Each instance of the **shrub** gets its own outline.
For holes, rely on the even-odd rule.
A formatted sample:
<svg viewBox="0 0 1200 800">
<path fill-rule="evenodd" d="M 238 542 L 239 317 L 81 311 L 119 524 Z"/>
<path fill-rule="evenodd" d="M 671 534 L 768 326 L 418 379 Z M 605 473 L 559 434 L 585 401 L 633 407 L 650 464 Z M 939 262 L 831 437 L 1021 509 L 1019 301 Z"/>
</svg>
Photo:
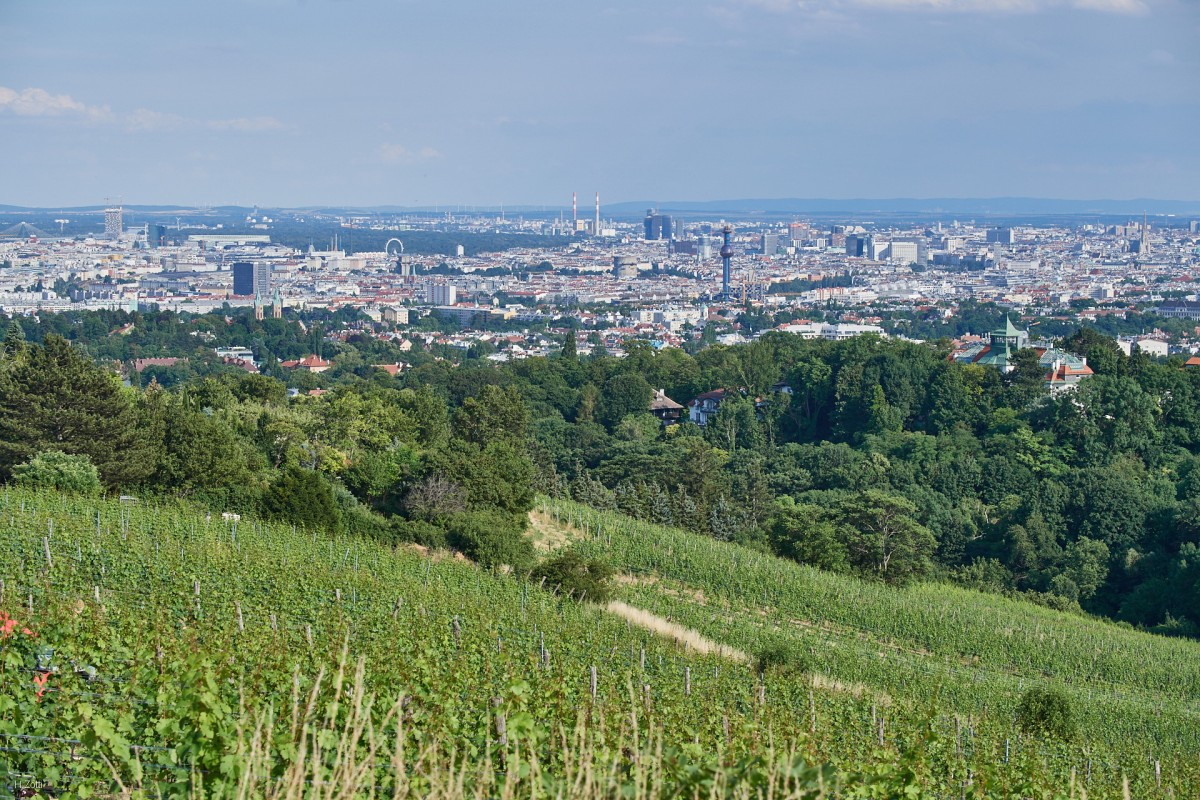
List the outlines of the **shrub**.
<svg viewBox="0 0 1200 800">
<path fill-rule="evenodd" d="M 69 455 L 56 450 L 39 453 L 28 461 L 13 468 L 13 479 L 16 484 L 26 487 L 52 489 L 64 492 L 93 496 L 100 494 L 101 484 L 98 471 L 87 455 Z"/>
<path fill-rule="evenodd" d="M 519 572 L 525 571 L 533 561 L 534 555 L 532 545 L 524 535 L 522 519 L 499 511 L 475 511 L 449 515 L 445 520 L 448 544 L 487 569 L 506 564 Z"/>
<path fill-rule="evenodd" d="M 575 551 L 567 550 L 544 561 L 533 570 L 529 578 L 537 583 L 544 579 L 546 587 L 554 589 L 567 596 L 597 603 L 607 602 L 611 595 L 611 588 L 609 582 L 613 574 L 613 568 L 601 560 L 587 559 Z"/>
<path fill-rule="evenodd" d="M 310 529 L 321 528 L 337 532 L 341 527 L 341 518 L 330 483 L 319 472 L 293 467 L 285 471 L 272 483 L 263 496 L 263 509 L 267 517 L 304 526 Z"/>
<path fill-rule="evenodd" d="M 775 638 L 767 641 L 754 655 L 755 670 L 760 673 L 789 674 L 800 674 L 812 671 L 812 659 L 807 650 L 795 642 L 784 638 Z"/>
<path fill-rule="evenodd" d="M 1045 735 L 1067 741 L 1074 738 L 1077 725 L 1069 698 L 1059 690 L 1033 687 L 1023 694 L 1017 708 L 1017 721 L 1021 729 L 1029 733 Z"/>
<path fill-rule="evenodd" d="M 407 520 L 396 516 L 391 523 L 393 536 L 392 543 L 410 542 L 434 549 L 444 549 L 448 547 L 447 535 L 446 530 L 432 523 L 421 520 Z"/>
</svg>

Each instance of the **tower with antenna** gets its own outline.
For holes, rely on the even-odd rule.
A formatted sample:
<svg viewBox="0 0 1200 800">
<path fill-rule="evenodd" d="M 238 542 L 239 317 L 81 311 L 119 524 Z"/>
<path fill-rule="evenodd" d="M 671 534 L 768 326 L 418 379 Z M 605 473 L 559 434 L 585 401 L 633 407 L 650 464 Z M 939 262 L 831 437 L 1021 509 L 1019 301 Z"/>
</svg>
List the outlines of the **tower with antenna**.
<svg viewBox="0 0 1200 800">
<path fill-rule="evenodd" d="M 1139 254 L 1143 260 L 1147 260 L 1150 253 L 1148 218 L 1148 213 L 1144 210 L 1142 231 L 1141 232 L 1141 240 L 1139 250 Z"/>
<path fill-rule="evenodd" d="M 572 227 L 571 231 L 573 235 L 578 229 L 578 220 L 577 197 L 576 192 L 572 192 Z"/>
<path fill-rule="evenodd" d="M 723 244 L 719 252 L 722 262 L 722 299 L 727 300 L 731 299 L 731 291 L 730 287 L 731 279 L 731 262 L 734 252 L 731 242 L 731 237 L 732 229 L 730 225 L 725 225 L 722 230 L 723 236 Z"/>
<path fill-rule="evenodd" d="M 595 199 L 595 215 L 593 231 L 593 236 L 600 237 L 600 196 L 599 192 L 596 192 Z"/>
</svg>

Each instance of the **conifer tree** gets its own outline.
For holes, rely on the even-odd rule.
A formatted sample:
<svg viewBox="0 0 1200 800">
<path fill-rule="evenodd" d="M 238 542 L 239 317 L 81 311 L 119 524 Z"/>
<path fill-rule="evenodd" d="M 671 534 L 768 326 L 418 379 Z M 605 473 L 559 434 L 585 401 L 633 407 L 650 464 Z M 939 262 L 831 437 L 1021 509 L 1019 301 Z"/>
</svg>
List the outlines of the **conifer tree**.
<svg viewBox="0 0 1200 800">
<path fill-rule="evenodd" d="M 9 475 L 13 467 L 27 461 L 39 453 L 50 450 L 89 457 L 109 489 L 135 484 L 147 477 L 155 462 L 152 443 L 140 428 L 133 404 L 115 377 L 102 370 L 74 351 L 65 339 L 50 334 L 42 347 L 29 347 L 25 358 L 0 373 L 0 474 Z"/>
</svg>

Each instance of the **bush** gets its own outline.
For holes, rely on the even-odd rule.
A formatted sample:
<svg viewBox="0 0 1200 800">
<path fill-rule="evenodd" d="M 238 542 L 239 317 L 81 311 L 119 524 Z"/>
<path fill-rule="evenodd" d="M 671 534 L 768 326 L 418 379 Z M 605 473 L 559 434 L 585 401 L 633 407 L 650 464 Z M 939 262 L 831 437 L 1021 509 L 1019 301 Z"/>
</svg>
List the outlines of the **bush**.
<svg viewBox="0 0 1200 800">
<path fill-rule="evenodd" d="M 481 566 L 490 568 L 507 565 L 519 572 L 525 571 L 534 560 L 533 546 L 524 535 L 522 518 L 496 511 L 475 511 L 449 515 L 445 521 L 448 544 Z"/>
<path fill-rule="evenodd" d="M 394 538 L 394 530 L 389 520 L 358 501 L 356 497 L 347 489 L 339 485 L 333 488 L 334 496 L 343 528 L 348 533 L 390 544 Z"/>
<path fill-rule="evenodd" d="M 531 572 L 530 579 L 539 583 L 544 579 L 546 588 L 554 589 L 569 597 L 599 603 L 606 603 L 612 594 L 609 582 L 613 574 L 613 568 L 600 560 L 587 559 L 575 551 L 568 550 L 544 561 Z"/>
<path fill-rule="evenodd" d="M 90 496 L 100 495 L 101 485 L 98 471 L 87 455 L 68 455 L 58 450 L 39 453 L 28 461 L 13 468 L 13 479 L 16 484 L 29 488 L 55 489 L 59 491 Z"/>
<path fill-rule="evenodd" d="M 446 530 L 432 523 L 421 520 L 407 520 L 396 516 L 391 522 L 393 538 L 393 543 L 412 542 L 433 549 L 444 549 L 448 547 L 447 534 Z"/>
<path fill-rule="evenodd" d="M 783 638 L 770 639 L 755 652 L 754 661 L 755 670 L 760 673 L 789 674 L 802 674 L 812 671 L 813 665 L 811 656 L 806 649 L 794 641 Z"/>
<path fill-rule="evenodd" d="M 324 529 L 336 532 L 341 529 L 341 518 L 330 483 L 318 472 L 292 467 L 280 475 L 264 493 L 262 504 L 266 517 L 314 529 Z"/>
<path fill-rule="evenodd" d="M 1017 707 L 1017 721 L 1021 729 L 1029 733 L 1044 735 L 1068 741 L 1074 738 L 1077 725 L 1069 698 L 1059 690 L 1034 687 L 1024 693 Z"/>
</svg>

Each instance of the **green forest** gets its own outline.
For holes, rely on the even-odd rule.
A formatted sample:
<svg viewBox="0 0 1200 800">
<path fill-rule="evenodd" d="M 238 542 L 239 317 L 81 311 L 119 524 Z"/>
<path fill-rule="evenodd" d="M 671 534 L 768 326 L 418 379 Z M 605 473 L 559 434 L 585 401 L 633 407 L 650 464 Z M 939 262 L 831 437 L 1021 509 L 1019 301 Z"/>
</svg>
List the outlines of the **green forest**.
<svg viewBox="0 0 1200 800">
<path fill-rule="evenodd" d="M 182 498 L 220 512 L 244 513 L 381 540 L 451 548 L 486 566 L 532 567 L 535 557 L 524 528 L 538 493 L 744 545 L 826 570 L 886 583 L 949 582 L 1175 635 L 1196 637 L 1200 616 L 1200 371 L 1120 353 L 1115 341 L 1088 327 L 1064 336 L 1062 346 L 1086 358 L 1096 374 L 1069 392 L 1049 396 L 1034 351 L 1018 353 L 1018 368 L 1005 376 L 988 367 L 951 363 L 944 347 L 864 336 L 840 342 L 810 341 L 774 331 L 747 345 L 708 347 L 694 354 L 630 341 L 621 356 L 578 357 L 571 337 L 558 355 L 499 364 L 461 354 L 401 350 L 367 333 L 331 342 L 322 331 L 344 327 L 348 318 L 261 320 L 240 311 L 225 317 L 99 312 L 10 323 L 0 366 L 0 478 L 15 483 L 83 493 Z M 702 393 L 722 390 L 720 410 L 708 425 L 663 424 L 648 411 L 655 388 L 683 405 Z M 249 374 L 212 359 L 210 347 L 234 343 L 252 346 L 265 374 Z M 187 365 L 139 375 L 126 386 L 117 372 L 134 357 L 186 356 Z M 277 362 L 315 352 L 334 362 L 328 373 L 296 375 Z M 399 360 L 412 366 L 395 378 L 371 365 Z M 129 336 L 109 335 L 126 318 L 136 323 Z M 330 391 L 289 397 L 288 385 Z"/>
</svg>

